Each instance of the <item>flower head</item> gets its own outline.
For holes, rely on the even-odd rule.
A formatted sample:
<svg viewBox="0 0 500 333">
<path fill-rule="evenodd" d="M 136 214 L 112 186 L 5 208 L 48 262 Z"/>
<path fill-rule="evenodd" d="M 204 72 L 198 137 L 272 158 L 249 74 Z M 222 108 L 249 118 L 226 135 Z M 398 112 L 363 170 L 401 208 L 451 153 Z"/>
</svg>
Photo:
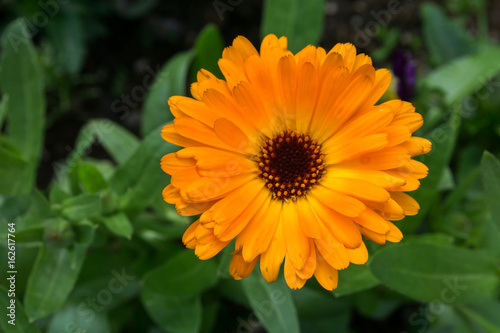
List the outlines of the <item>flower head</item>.
<svg viewBox="0 0 500 333">
<path fill-rule="evenodd" d="M 164 171 L 173 177 L 163 192 L 165 201 L 174 204 L 179 214 L 186 216 L 202 214 L 184 233 L 183 242 L 201 259 L 212 258 L 235 238 L 235 247 L 229 269 L 234 278 L 240 279 L 249 275 L 259 261 L 263 277 L 270 282 L 277 279 L 281 265 L 284 260 L 284 276 L 290 288 L 301 288 L 313 275 L 324 288 L 331 290 L 337 286 L 338 271 L 351 264 L 364 264 L 369 256 L 363 238 L 381 244 L 401 241 L 402 233 L 392 222 L 417 213 L 420 205 L 404 192 L 418 189 L 420 179 L 427 175 L 427 166 L 410 158 L 428 152 L 432 146 L 429 141 L 412 135 L 424 122 L 411 103 L 395 100 L 375 105 L 389 85 L 392 75 L 385 69 L 375 70 L 368 56 L 357 53 L 353 44 L 337 44 L 328 53 L 321 47 L 308 46 L 295 55 L 287 49 L 287 40 L 271 34 L 264 38 L 259 53 L 247 39 L 238 36 L 224 51 L 219 66 L 226 80 L 222 80 L 202 69 L 191 89 L 193 98 L 173 96 L 168 101 L 175 120 L 163 128 L 162 135 L 165 140 L 185 148 L 162 157 L 161 165 Z"/>
</svg>

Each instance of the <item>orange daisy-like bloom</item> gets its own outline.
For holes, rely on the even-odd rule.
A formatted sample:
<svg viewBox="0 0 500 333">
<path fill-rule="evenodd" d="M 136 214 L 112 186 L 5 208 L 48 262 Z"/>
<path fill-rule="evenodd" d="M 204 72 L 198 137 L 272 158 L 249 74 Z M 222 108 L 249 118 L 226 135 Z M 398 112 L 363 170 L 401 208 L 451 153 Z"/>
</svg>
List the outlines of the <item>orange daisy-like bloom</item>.
<svg viewBox="0 0 500 333">
<path fill-rule="evenodd" d="M 331 290 L 337 286 L 338 271 L 347 267 L 349 263 L 364 264 L 369 257 L 362 236 L 379 244 L 401 241 L 403 233 L 390 221 L 401 220 L 406 215 L 416 215 L 419 204 L 405 192 L 417 189 L 421 178 L 427 175 L 427 166 L 410 158 L 428 152 L 431 147 L 429 140 L 411 136 L 424 122 L 410 103 L 396 100 L 374 105 L 390 85 L 391 75 L 387 69 L 374 70 L 370 57 L 358 53 L 352 44 L 337 44 L 328 53 L 321 47 L 308 46 L 295 55 L 287 49 L 287 39 L 269 35 L 263 41 L 259 53 L 245 37 L 238 37 L 224 50 L 219 66 L 226 80 L 221 80 L 206 70 L 201 70 L 191 88 L 193 98 L 174 96 L 169 99 L 170 108 L 176 120 L 162 129 L 162 137 L 167 141 L 186 148 L 162 157 L 161 168 L 171 176 L 171 183 L 163 192 L 164 200 L 175 205 L 178 213 L 184 216 L 201 215 L 187 230 L 183 237 L 184 244 L 203 260 L 213 257 L 235 238 L 235 247 L 229 269 L 235 280 L 247 277 L 260 259 L 261 274 L 269 282 L 276 280 L 284 260 L 284 278 L 290 288 L 301 288 L 313 275 L 324 288 Z"/>
</svg>

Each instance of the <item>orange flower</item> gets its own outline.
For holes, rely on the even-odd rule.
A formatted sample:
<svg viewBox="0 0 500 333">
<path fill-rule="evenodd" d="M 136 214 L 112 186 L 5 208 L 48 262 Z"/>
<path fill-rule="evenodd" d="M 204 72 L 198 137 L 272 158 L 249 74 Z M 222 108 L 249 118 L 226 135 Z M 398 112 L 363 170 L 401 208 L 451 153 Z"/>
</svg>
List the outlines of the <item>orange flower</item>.
<svg viewBox="0 0 500 333">
<path fill-rule="evenodd" d="M 161 164 L 163 170 L 173 177 L 163 192 L 164 200 L 175 205 L 178 213 L 185 216 L 201 214 L 200 218 L 188 228 L 183 237 L 184 244 L 203 260 L 213 257 L 235 238 L 235 248 L 229 269 L 235 279 L 247 278 L 259 260 L 263 277 L 269 282 L 276 280 L 283 260 L 285 279 L 290 288 L 301 288 L 313 275 L 324 288 L 331 290 L 337 286 L 338 270 L 346 268 L 350 263 L 363 264 L 367 261 L 368 253 L 362 237 L 383 245 L 386 241 L 399 242 L 403 233 L 390 221 L 401 220 L 406 215 L 415 215 L 419 209 L 418 203 L 404 192 L 417 189 L 421 178 L 427 175 L 427 166 L 410 158 L 428 152 L 431 147 L 429 140 L 411 136 L 424 122 L 410 103 L 396 100 L 374 105 L 385 92 L 391 80 L 390 72 L 385 69 L 374 70 L 370 57 L 357 53 L 353 44 L 337 44 L 328 53 L 321 47 L 308 46 L 295 55 L 287 50 L 287 39 L 269 35 L 263 41 L 259 53 L 247 39 L 238 36 L 224 51 L 219 66 L 226 80 L 221 80 L 205 70 L 199 72 L 197 81 L 190 86 L 193 98 L 174 96 L 169 99 L 170 108 L 176 120 L 162 129 L 162 137 L 167 141 L 186 148 L 163 157 Z"/>
</svg>

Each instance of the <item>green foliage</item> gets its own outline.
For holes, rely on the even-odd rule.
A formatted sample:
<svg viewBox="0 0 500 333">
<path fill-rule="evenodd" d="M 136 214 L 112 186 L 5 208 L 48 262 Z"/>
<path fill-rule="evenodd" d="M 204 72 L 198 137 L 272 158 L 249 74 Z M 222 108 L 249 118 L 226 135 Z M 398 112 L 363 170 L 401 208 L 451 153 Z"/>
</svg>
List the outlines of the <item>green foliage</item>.
<svg viewBox="0 0 500 333">
<path fill-rule="evenodd" d="M 243 288 L 255 315 L 269 332 L 273 333 L 280 332 L 299 332 L 299 328 L 297 314 L 295 306 L 293 302 L 291 293 L 283 278 L 280 279 L 272 284 L 267 283 L 263 278 L 258 270 L 242 281 Z"/>
<path fill-rule="evenodd" d="M 210 72 L 219 78 L 223 78 L 220 70 L 218 66 L 218 61 L 223 51 L 224 45 L 219 29 L 214 25 L 207 25 L 200 33 L 195 43 L 194 48 L 195 53 L 192 65 L 191 66 L 191 73 L 190 78 L 192 82 L 197 80 L 197 74 L 200 69 L 204 69 Z"/>
<path fill-rule="evenodd" d="M 35 50 L 22 20 L 16 20 L 5 29 L 1 39 L 2 53 L 0 64 L 0 90 L 7 101 L 2 101 L 2 109 L 6 110 L 7 125 L 6 136 L 2 138 L 0 152 L 1 162 L 0 171 L 4 171 L 7 178 L 0 183 L 0 193 L 7 195 L 20 195 L 29 193 L 33 187 L 37 169 L 40 159 L 43 138 L 45 103 L 44 88 L 41 70 L 36 57 Z"/>
<path fill-rule="evenodd" d="M 309 1 L 291 0 L 266 0 L 264 9 L 261 36 L 263 37 L 271 33 L 275 34 L 279 37 L 284 36 L 288 37 L 288 47 L 292 52 L 296 53 L 309 44 L 316 45 L 320 38 L 323 31 L 325 2 L 324 0 L 313 0 Z"/>
<path fill-rule="evenodd" d="M 173 115 L 169 112 L 169 108 L 166 96 L 181 95 L 185 90 L 187 75 L 193 56 L 193 51 L 188 51 L 177 54 L 164 65 L 157 75 L 149 93 L 145 101 L 141 126 L 141 131 L 144 136 L 148 134 L 153 130 L 157 128 L 159 124 L 165 124 L 173 119 Z"/>
<path fill-rule="evenodd" d="M 491 153 L 485 152 L 481 161 L 481 166 L 483 185 L 485 189 L 485 193 L 486 199 L 489 209 L 490 217 L 500 231 L 500 207 L 498 204 L 498 198 L 500 198 L 500 163 Z"/>
<path fill-rule="evenodd" d="M 426 79 L 426 83 L 430 87 L 439 89 L 443 91 L 446 103 L 451 104 L 456 102 L 471 94 L 478 93 L 480 89 L 488 85 L 491 78 L 500 73 L 500 65 L 497 60 L 500 56 L 500 47 L 494 47 L 486 51 L 478 54 L 468 55 L 454 60 L 440 67 L 431 73 Z"/>
<path fill-rule="evenodd" d="M 476 47 L 473 42 L 471 37 L 467 33 L 457 22 L 453 22 L 450 18 L 448 18 L 442 8 L 431 2 L 427 2 L 421 6 L 421 12 L 423 23 L 423 32 L 426 44 L 429 50 L 431 61 L 437 65 L 441 65 L 455 58 L 474 52 Z"/>
<path fill-rule="evenodd" d="M 362 332 L 397 329 L 408 332 L 500 332 L 500 217 L 500 149 L 497 144 L 500 126 L 498 88 L 500 45 L 488 39 L 486 1 L 447 0 L 452 16 L 436 3 L 426 2 L 419 6 L 423 44 L 427 48 L 419 54 L 419 78 L 414 102 L 426 122 L 418 134 L 432 141 L 432 152 L 419 158 L 430 170 L 419 189 L 411 193 L 421 206 L 419 214 L 394 223 L 405 233 L 402 243 L 379 246 L 368 241 L 369 259 L 367 265 L 352 265 L 339 272 L 339 286 L 332 292 L 325 291 L 312 279 L 300 290 L 289 290 L 281 274 L 275 283 L 266 283 L 257 268 L 248 278 L 236 282 L 227 271 L 235 244 L 229 244 L 216 258 L 201 260 L 181 245 L 180 238 L 193 219 L 178 215 L 173 206 L 164 202 L 161 194 L 170 179 L 160 168 L 161 157 L 179 149 L 160 138 L 161 129 L 173 119 L 167 101 L 173 95 L 189 95 L 189 85 L 202 67 L 222 79 L 217 62 L 228 40 L 227 22 L 207 25 L 198 35 L 184 38 L 182 52 L 167 51 L 171 57 L 135 85 L 147 91 L 139 118 L 120 118 L 121 122 L 96 118 L 88 102 L 103 92 L 91 85 L 101 80 L 107 84 L 115 69 L 89 74 L 99 53 L 90 47 L 96 38 L 113 39 L 102 18 L 125 21 L 131 27 L 143 19 L 164 39 L 158 46 L 148 34 L 130 36 L 134 46 L 157 50 L 168 49 L 172 40 L 181 40 L 172 27 L 176 19 L 157 25 L 154 10 L 160 2 L 154 0 L 112 4 L 79 0 L 69 3 L 43 1 L 55 15 L 33 2 L 4 3 L 8 13 L 1 19 L 0 98 L 0 272 L 0 308 L 5 309 L 15 299 L 17 324 L 12 326 L 2 310 L 0 320 L 1 332 L 110 332 L 155 332 L 194 333 L 255 331 L 278 332 Z M 295 52 L 309 44 L 318 45 L 327 19 L 342 20 L 326 1 L 266 0 L 262 11 L 261 36 L 271 33 L 287 36 L 290 50 Z M 83 124 L 74 134 L 75 142 L 63 142 L 68 156 L 51 164 L 54 174 L 50 180 L 43 172 L 53 157 L 42 148 L 52 140 L 51 125 L 62 120 L 74 104 L 84 104 L 89 113 L 72 115 Z M 406 37 L 404 29 L 395 26 L 380 24 L 376 38 L 381 44 L 371 54 L 377 67 L 386 67 L 384 62 Z M 15 226 L 16 283 L 14 296 L 5 277 L 11 269 L 7 263 L 10 226 Z M 247 5 L 233 1 L 218 1 L 227 18 Z M 478 24 L 477 39 L 465 29 L 469 20 Z M 33 17 L 42 13 L 48 17 L 47 25 L 34 25 Z M 111 83 L 120 94 L 127 88 L 112 77 Z M 236 30 L 229 33 L 231 38 L 240 33 Z"/>
<path fill-rule="evenodd" d="M 85 257 L 86 248 L 78 244 L 72 249 L 63 248 L 59 249 L 53 249 L 42 245 L 29 278 L 24 299 L 27 315 L 31 321 L 42 318 L 52 313 L 58 309 L 63 305 L 73 288 L 78 276 Z"/>
<path fill-rule="evenodd" d="M 408 242 L 399 246 L 387 247 L 377 252 L 369 265 L 371 271 L 384 285 L 416 300 L 424 302 L 430 302 L 436 299 L 448 304 L 486 299 L 494 299 L 498 296 L 500 284 L 498 277 L 497 259 L 494 253 L 480 250 L 471 250 L 455 247 L 421 243 Z"/>
<path fill-rule="evenodd" d="M 8 287 L 0 286 L 0 305 L 3 309 L 7 309 L 4 316 L 0 317 L 0 321 L 4 330 L 4 332 L 9 333 L 25 332 L 28 333 L 38 333 L 41 331 L 34 324 L 30 323 L 21 303 L 19 299 L 13 298 L 9 293 L 7 288 L 11 289 L 9 285 L 6 286 Z M 11 314 L 10 308 L 15 308 L 14 316 L 9 316 L 10 312 Z M 10 319 L 11 320 L 15 318 L 16 325 L 9 324 Z M 12 302 L 13 299 L 16 302 Z"/>
</svg>

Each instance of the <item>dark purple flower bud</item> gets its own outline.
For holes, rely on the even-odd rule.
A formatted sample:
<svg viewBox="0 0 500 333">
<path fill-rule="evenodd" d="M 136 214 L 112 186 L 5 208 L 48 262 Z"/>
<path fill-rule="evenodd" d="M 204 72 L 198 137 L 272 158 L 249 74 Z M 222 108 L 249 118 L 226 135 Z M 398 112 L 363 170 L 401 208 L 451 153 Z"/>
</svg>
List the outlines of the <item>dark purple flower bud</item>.
<svg viewBox="0 0 500 333">
<path fill-rule="evenodd" d="M 414 94 L 416 80 L 417 64 L 416 60 L 410 52 L 401 50 L 396 50 L 393 55 L 393 70 L 394 74 L 398 79 L 398 85 L 397 92 L 399 97 L 403 100 L 407 101 L 411 101 Z"/>
</svg>

